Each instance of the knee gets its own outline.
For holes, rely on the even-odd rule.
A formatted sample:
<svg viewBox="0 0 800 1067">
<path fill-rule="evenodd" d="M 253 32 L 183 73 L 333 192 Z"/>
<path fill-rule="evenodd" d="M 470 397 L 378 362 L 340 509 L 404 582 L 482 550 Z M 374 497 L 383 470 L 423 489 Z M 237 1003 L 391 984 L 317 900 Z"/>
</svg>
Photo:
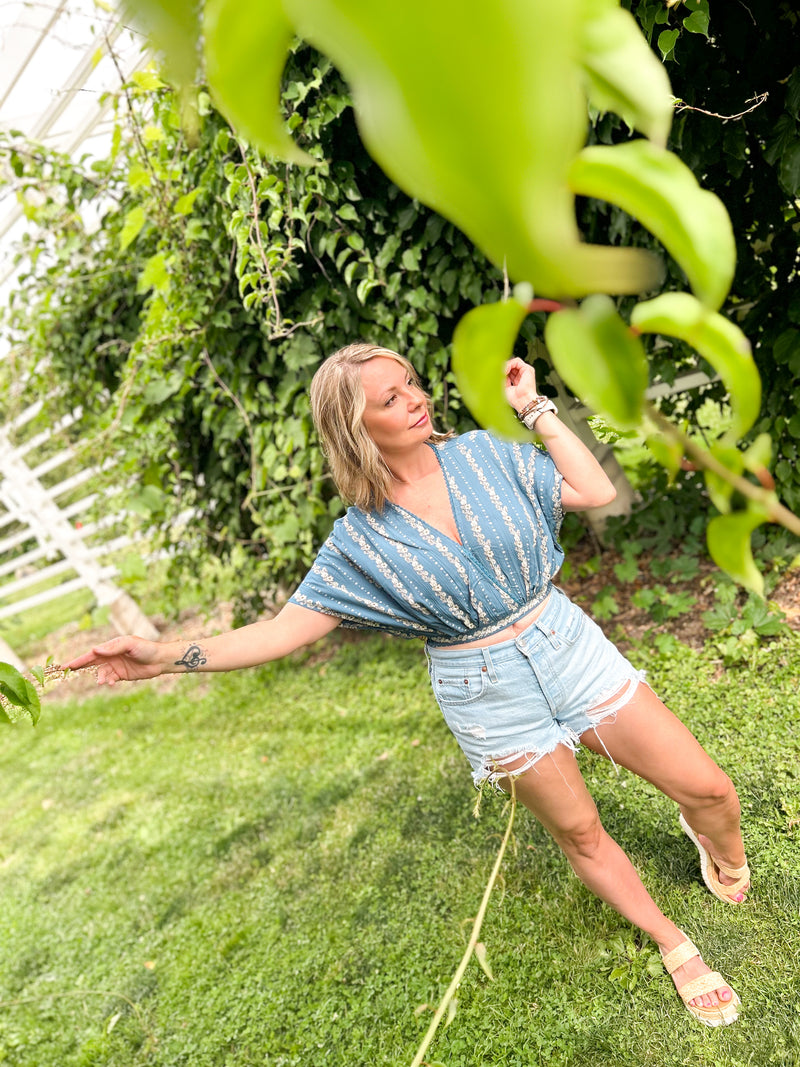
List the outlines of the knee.
<svg viewBox="0 0 800 1067">
<path fill-rule="evenodd" d="M 575 823 L 558 831 L 554 836 L 558 844 L 569 859 L 590 860 L 597 855 L 600 849 L 604 831 L 599 819 L 595 816 Z"/>
<path fill-rule="evenodd" d="M 739 808 L 739 800 L 734 784 L 728 775 L 718 767 L 714 766 L 708 773 L 697 780 L 694 784 L 694 804 L 700 803 L 705 806 L 729 808 L 738 812 Z"/>
</svg>

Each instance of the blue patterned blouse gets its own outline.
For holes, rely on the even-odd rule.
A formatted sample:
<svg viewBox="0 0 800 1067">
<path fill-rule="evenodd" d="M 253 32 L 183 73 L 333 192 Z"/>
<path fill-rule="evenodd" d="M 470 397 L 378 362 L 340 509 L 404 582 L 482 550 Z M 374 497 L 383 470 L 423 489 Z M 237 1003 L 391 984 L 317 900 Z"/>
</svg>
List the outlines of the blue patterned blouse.
<svg viewBox="0 0 800 1067">
<path fill-rule="evenodd" d="M 432 446 L 444 473 L 461 545 L 400 506 L 388 502 L 382 512 L 366 512 L 353 506 L 337 522 L 307 575 L 290 600 L 294 604 L 340 618 L 345 627 L 377 629 L 426 640 L 433 646 L 445 646 L 490 636 L 523 616 L 544 600 L 564 557 L 557 539 L 563 516 L 561 501 L 562 477 L 548 454 L 534 445 L 504 442 L 483 431 L 474 431 Z"/>
</svg>

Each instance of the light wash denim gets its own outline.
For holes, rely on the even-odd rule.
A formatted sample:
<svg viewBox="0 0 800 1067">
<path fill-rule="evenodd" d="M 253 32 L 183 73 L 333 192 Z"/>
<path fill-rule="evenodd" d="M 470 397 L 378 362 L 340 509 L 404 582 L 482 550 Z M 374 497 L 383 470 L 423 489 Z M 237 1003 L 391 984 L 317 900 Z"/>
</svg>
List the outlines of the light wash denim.
<svg viewBox="0 0 800 1067">
<path fill-rule="evenodd" d="M 644 676 L 615 647 L 592 620 L 560 590 L 554 587 L 542 613 L 517 638 L 487 646 L 458 651 L 426 646 L 431 684 L 444 718 L 471 765 L 476 786 L 487 780 L 493 784 L 507 775 L 502 764 L 514 764 L 513 775 L 523 772 L 562 743 L 574 751 L 582 734 L 613 717 L 631 699 Z"/>
</svg>

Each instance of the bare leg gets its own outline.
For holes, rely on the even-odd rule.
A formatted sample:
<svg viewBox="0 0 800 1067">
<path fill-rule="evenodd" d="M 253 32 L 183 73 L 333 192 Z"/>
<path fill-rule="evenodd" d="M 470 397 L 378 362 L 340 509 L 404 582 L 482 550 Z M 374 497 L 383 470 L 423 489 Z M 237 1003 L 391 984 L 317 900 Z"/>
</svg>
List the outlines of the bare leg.
<svg viewBox="0 0 800 1067">
<path fill-rule="evenodd" d="M 649 781 L 675 801 L 705 848 L 723 865 L 736 869 L 745 863 L 745 856 L 740 827 L 740 806 L 734 786 L 730 779 L 707 754 L 693 735 L 645 684 L 640 684 L 632 700 L 616 713 L 616 717 L 581 736 L 582 743 L 597 753 L 610 756 L 616 762 Z M 735 880 L 719 872 L 722 883 L 731 885 Z M 744 892 L 735 897 L 740 903 L 744 898 Z"/>
<path fill-rule="evenodd" d="M 669 951 L 683 941 L 685 936 L 659 909 L 647 891 L 628 857 L 602 827 L 597 810 L 580 773 L 574 754 L 565 746 L 559 746 L 553 753 L 542 758 L 531 768 L 515 779 L 515 794 L 552 835 L 565 854 L 576 874 L 588 888 L 627 919 L 651 936 L 663 952 Z M 673 972 L 678 987 L 710 970 L 698 956 Z M 723 986 L 715 992 L 694 999 L 693 1004 L 710 1006 L 729 1001 L 732 995 L 729 987 Z M 511 772 L 515 766 L 504 764 Z"/>
</svg>

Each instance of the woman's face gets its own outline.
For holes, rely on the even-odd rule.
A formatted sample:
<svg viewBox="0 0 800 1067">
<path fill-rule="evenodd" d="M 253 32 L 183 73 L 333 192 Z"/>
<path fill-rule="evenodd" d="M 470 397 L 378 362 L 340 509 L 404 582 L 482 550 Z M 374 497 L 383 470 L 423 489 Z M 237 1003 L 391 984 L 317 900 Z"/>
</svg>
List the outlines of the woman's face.
<svg viewBox="0 0 800 1067">
<path fill-rule="evenodd" d="M 360 371 L 366 402 L 362 425 L 383 455 L 402 450 L 426 440 L 432 431 L 424 393 L 416 384 L 403 365 L 391 358 L 378 356 L 361 365 Z"/>
</svg>

